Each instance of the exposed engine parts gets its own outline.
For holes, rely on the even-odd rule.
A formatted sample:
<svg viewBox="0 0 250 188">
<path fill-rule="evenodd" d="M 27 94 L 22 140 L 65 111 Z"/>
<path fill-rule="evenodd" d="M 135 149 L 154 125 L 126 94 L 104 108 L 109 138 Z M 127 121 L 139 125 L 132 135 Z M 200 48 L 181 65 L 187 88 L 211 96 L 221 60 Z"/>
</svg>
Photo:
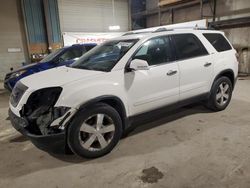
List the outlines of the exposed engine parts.
<svg viewBox="0 0 250 188">
<path fill-rule="evenodd" d="M 59 86 L 55 88 L 48 88 L 36 91 L 29 98 L 27 102 L 24 106 L 22 110 L 22 116 L 26 118 L 26 119 L 29 123 L 29 125 L 28 129 L 33 132 L 37 134 L 40 134 L 45 135 L 54 133 L 60 131 L 58 128 L 59 124 L 56 126 L 50 127 L 51 123 L 55 120 L 63 116 L 69 109 L 70 108 L 65 107 L 54 107 L 55 104 L 62 90 Z"/>
</svg>

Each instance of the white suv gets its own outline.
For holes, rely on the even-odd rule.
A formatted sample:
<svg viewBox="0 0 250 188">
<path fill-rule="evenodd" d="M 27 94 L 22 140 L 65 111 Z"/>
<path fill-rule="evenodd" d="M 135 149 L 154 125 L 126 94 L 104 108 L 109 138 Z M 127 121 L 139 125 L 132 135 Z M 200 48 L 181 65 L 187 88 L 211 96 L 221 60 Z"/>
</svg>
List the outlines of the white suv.
<svg viewBox="0 0 250 188">
<path fill-rule="evenodd" d="M 225 110 L 230 101 L 237 76 L 238 64 L 235 51 L 222 32 L 216 31 L 193 29 L 165 30 L 161 29 L 154 32 L 146 33 L 128 33 L 121 37 L 108 41 L 101 45 L 96 47 L 84 55 L 72 65 L 56 68 L 29 76 L 18 82 L 11 95 L 9 115 L 14 127 L 29 138 L 37 147 L 55 152 L 69 150 L 80 156 L 89 158 L 102 156 L 111 151 L 118 142 L 124 132 L 130 129 L 131 125 L 139 124 L 137 120 L 148 120 L 158 114 L 166 115 L 168 110 L 198 101 L 204 101 L 207 107 L 215 111 Z"/>
</svg>

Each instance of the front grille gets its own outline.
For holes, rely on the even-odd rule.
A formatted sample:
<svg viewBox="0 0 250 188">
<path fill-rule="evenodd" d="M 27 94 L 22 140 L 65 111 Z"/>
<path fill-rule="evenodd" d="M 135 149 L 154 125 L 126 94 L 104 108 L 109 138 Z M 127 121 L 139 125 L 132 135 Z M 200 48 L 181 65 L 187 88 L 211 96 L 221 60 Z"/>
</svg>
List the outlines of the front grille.
<svg viewBox="0 0 250 188">
<path fill-rule="evenodd" d="M 11 94 L 10 99 L 10 103 L 15 107 L 17 106 L 20 100 L 25 92 L 28 88 L 28 87 L 24 85 L 19 81 L 15 86 Z"/>
</svg>

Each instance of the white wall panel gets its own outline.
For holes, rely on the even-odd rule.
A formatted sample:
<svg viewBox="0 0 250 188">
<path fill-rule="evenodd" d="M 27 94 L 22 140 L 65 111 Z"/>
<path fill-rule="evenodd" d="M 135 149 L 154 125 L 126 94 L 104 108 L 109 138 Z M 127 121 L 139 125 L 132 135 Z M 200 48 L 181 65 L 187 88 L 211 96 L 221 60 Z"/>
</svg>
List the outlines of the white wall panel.
<svg viewBox="0 0 250 188">
<path fill-rule="evenodd" d="M 17 2 L 18 1 L 14 0 L 3 1 L 0 7 L 0 62 L 0 80 L 4 79 L 5 74 L 9 72 L 11 67 L 15 68 L 20 67 L 22 62 L 25 62 L 25 56 L 26 50 L 24 44 L 25 40 L 24 39 L 24 34 L 22 28 L 22 24 L 23 24 L 20 18 L 20 14 L 18 11 L 18 7 Z"/>
<path fill-rule="evenodd" d="M 115 0 L 115 20 L 113 20 L 112 5 L 112 0 L 58 0 L 59 11 L 60 21 L 62 32 L 105 32 L 109 31 L 109 25 L 120 25 L 120 31 L 128 31 L 128 0 Z"/>
</svg>

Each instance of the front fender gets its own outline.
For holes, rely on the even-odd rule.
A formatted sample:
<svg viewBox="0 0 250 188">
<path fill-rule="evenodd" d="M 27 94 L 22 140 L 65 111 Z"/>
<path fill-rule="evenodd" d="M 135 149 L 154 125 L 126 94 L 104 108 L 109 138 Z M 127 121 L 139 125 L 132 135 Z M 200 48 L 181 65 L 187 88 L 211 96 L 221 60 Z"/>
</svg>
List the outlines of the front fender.
<svg viewBox="0 0 250 188">
<path fill-rule="evenodd" d="M 114 96 L 120 99 L 124 105 L 126 110 L 127 115 L 128 114 L 127 109 L 128 109 L 125 101 L 127 101 L 126 94 L 125 95 L 126 92 L 124 88 L 124 76 L 123 78 L 124 73 L 121 71 L 117 71 L 117 72 L 101 74 L 101 75 L 94 78 L 79 80 L 62 86 L 63 90 L 56 104 L 56 106 L 66 106 L 78 109 L 82 106 L 89 101 L 105 96 Z"/>
</svg>

